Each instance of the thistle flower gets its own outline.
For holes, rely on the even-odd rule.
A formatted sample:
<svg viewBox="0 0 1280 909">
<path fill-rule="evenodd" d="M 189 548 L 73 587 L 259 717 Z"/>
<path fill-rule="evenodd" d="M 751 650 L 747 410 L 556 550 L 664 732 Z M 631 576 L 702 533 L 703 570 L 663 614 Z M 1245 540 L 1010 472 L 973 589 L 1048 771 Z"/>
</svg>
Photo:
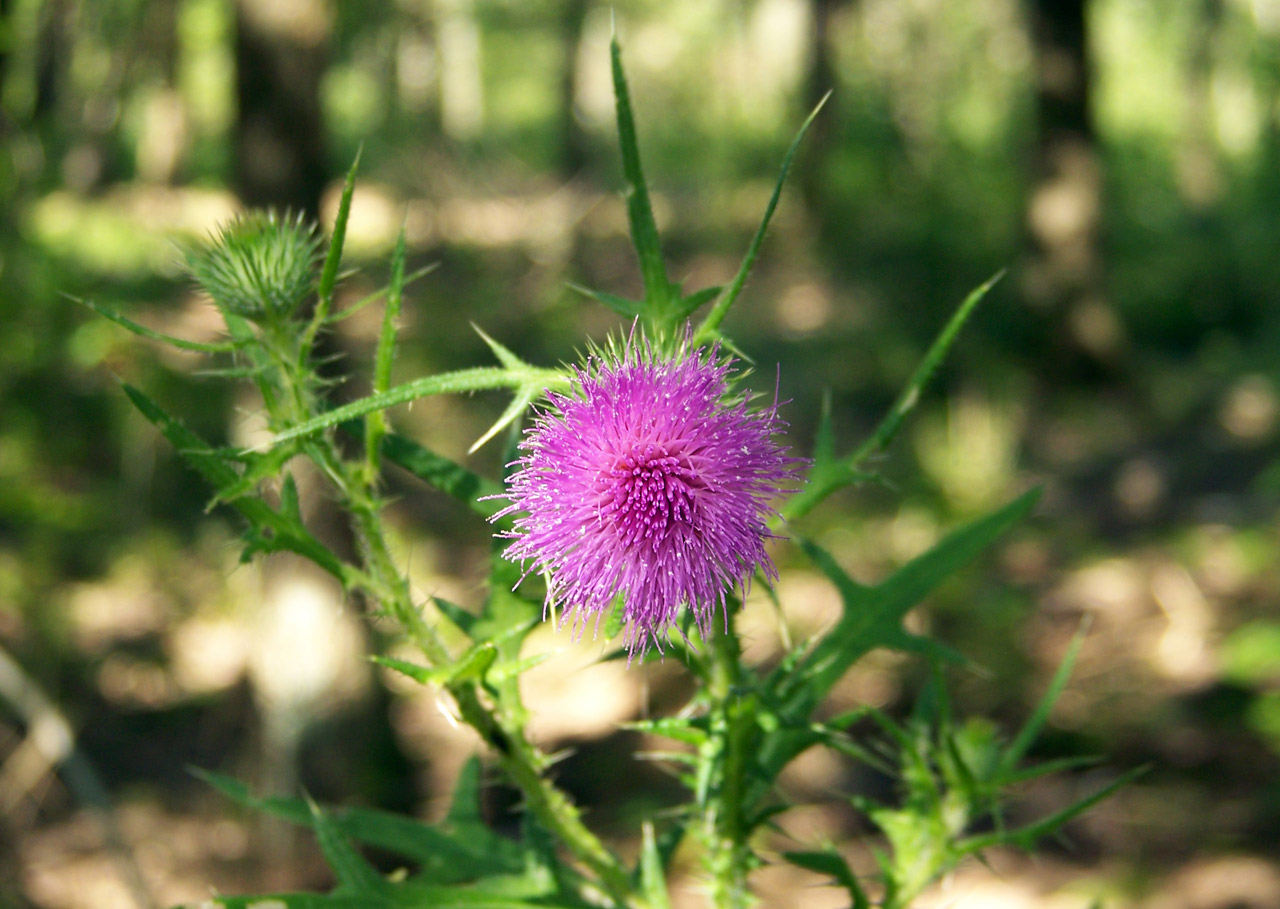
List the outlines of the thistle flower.
<svg viewBox="0 0 1280 909">
<path fill-rule="evenodd" d="M 705 637 L 717 609 L 725 610 L 728 592 L 747 585 L 757 568 L 774 581 L 777 573 L 765 549 L 770 500 L 797 478 L 798 463 L 773 437 L 784 428 L 775 404 L 759 410 L 729 388 L 734 360 L 721 356 L 719 348 L 691 350 L 688 336 L 674 356 L 666 358 L 633 336 L 625 345 L 593 353 L 584 366 L 575 368 L 569 394 L 549 393 L 550 407 L 539 415 L 520 446 L 524 453 L 507 483 L 508 506 L 495 517 L 517 513 L 505 557 L 547 575 L 546 607 L 562 611 L 579 634 L 590 619 L 599 620 L 622 595 L 627 646 L 633 655 L 661 642 L 685 605 Z"/>
</svg>

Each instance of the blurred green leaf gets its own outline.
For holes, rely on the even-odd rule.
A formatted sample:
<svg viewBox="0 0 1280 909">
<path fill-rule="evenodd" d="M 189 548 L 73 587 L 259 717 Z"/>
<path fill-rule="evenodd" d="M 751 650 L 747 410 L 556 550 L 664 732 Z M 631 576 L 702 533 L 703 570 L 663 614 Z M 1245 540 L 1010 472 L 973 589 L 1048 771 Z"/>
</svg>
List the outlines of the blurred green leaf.
<svg viewBox="0 0 1280 909">
<path fill-rule="evenodd" d="M 832 848 L 821 851 L 796 851 L 783 853 L 783 857 L 790 863 L 802 868 L 831 877 L 836 885 L 843 887 L 850 895 L 853 909 L 870 909 L 871 904 L 845 859 Z"/>
<path fill-rule="evenodd" d="M 658 848 L 652 823 L 646 821 L 642 826 L 642 844 L 638 870 L 639 876 L 640 891 L 646 900 L 649 909 L 671 909 L 671 904 L 665 881 L 665 865 L 663 857 Z"/>
<path fill-rule="evenodd" d="M 383 898 L 389 890 L 389 885 L 377 872 L 351 845 L 324 811 L 308 796 L 306 802 L 311 814 L 311 825 L 326 861 L 334 872 L 338 882 L 337 892 L 348 893 L 355 896 L 377 899 Z"/>
<path fill-rule="evenodd" d="M 463 811 L 461 805 L 474 804 L 473 789 L 468 789 L 460 803 L 458 791 L 454 797 L 455 808 L 446 824 L 429 825 L 404 815 L 361 808 L 325 809 L 336 829 L 349 838 L 393 853 L 420 864 L 419 878 L 438 883 L 454 883 L 494 875 L 519 873 L 525 864 L 519 844 L 495 833 L 480 822 L 477 809 Z M 307 804 L 302 799 L 254 796 L 240 781 L 209 771 L 193 769 L 193 773 L 227 797 L 248 808 L 304 826 L 312 826 L 313 819 Z"/>
<path fill-rule="evenodd" d="M 261 548 L 292 551 L 309 559 L 341 581 L 345 587 L 352 587 L 359 579 L 354 569 L 344 563 L 305 529 L 296 518 L 277 512 L 255 497 L 241 496 L 228 503 L 248 519 L 252 527 L 259 532 Z M 241 478 L 228 463 L 197 436 L 168 414 L 141 391 L 124 382 L 123 389 L 137 409 L 156 427 L 187 462 L 216 489 L 233 488 Z"/>
</svg>

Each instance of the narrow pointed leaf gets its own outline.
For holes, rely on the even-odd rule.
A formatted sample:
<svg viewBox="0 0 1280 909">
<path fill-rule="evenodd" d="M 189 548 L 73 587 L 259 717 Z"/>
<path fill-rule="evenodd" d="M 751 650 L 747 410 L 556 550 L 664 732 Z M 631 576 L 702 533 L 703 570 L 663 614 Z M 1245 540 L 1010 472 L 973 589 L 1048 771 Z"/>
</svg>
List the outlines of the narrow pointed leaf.
<svg viewBox="0 0 1280 909">
<path fill-rule="evenodd" d="M 907 638 L 901 627 L 902 617 L 936 587 L 970 561 L 1030 512 L 1039 498 L 1040 490 L 1034 489 L 1000 509 L 949 534 L 932 549 L 908 563 L 880 585 L 867 587 L 852 580 L 827 553 L 809 541 L 800 539 L 801 546 L 824 574 L 835 583 L 843 600 L 844 612 L 842 618 L 792 674 L 791 692 L 807 691 L 806 701 L 823 696 L 861 654 L 881 646 L 902 644 Z"/>
<path fill-rule="evenodd" d="M 602 291 L 593 290 L 570 282 L 570 288 L 602 304 L 628 319 L 632 319 L 640 315 L 643 310 L 643 303 L 624 297 Z"/>
<path fill-rule="evenodd" d="M 333 323 L 339 322 L 356 314 L 369 305 L 376 302 L 388 294 L 388 288 L 384 287 L 370 293 L 336 313 L 331 313 L 328 317 L 328 322 Z M 440 262 L 434 262 L 413 271 L 403 277 L 403 287 L 407 287 L 428 274 L 440 267 Z"/>
<path fill-rule="evenodd" d="M 477 474 L 449 459 L 435 453 L 405 436 L 390 433 L 382 440 L 382 456 L 387 460 L 410 472 L 431 486 L 464 503 L 473 511 L 485 517 L 490 516 L 504 507 L 504 502 L 494 501 L 489 498 L 503 494 L 503 486 Z M 342 424 L 343 429 L 358 438 L 362 438 L 363 428 L 357 420 Z"/>
<path fill-rule="evenodd" d="M 799 851 L 783 853 L 783 857 L 789 862 L 797 866 L 832 878 L 837 885 L 842 887 L 849 893 L 852 903 L 853 909 L 870 909 L 871 904 L 844 857 L 832 848 L 821 851 Z"/>
<path fill-rule="evenodd" d="M 460 810 L 442 825 L 429 825 L 402 814 L 359 808 L 327 809 L 326 814 L 345 836 L 403 857 L 420 865 L 419 877 L 435 882 L 444 883 L 471 880 L 493 875 L 519 873 L 524 867 L 523 856 L 517 843 L 490 830 L 479 820 L 478 803 L 473 800 L 476 810 Z M 311 810 L 303 800 L 291 798 L 262 798 L 254 796 L 244 784 L 232 778 L 193 767 L 190 771 L 227 797 L 251 810 L 265 813 L 302 826 L 312 826 Z"/>
<path fill-rule="evenodd" d="M 318 286 L 319 305 L 317 309 L 317 322 L 323 321 L 331 305 L 336 279 L 345 241 L 345 237 L 362 150 L 359 149 L 346 177 Z"/>
<path fill-rule="evenodd" d="M 506 427 L 515 424 L 534 400 L 542 394 L 544 389 L 536 386 L 529 386 L 519 390 L 502 414 L 494 422 L 472 445 L 468 450 L 468 454 L 473 454 Z"/>
<path fill-rule="evenodd" d="M 1002 774 L 1010 774 L 1027 753 L 1047 721 L 1053 706 L 1065 688 L 1088 630 L 1087 623 L 1083 621 L 1069 644 L 1068 648 L 1049 685 L 1032 714 L 1002 756 L 1000 766 Z"/>
<path fill-rule="evenodd" d="M 642 830 L 642 846 L 639 865 L 639 875 L 640 891 L 651 909 L 671 909 L 671 904 L 666 885 L 663 859 L 658 849 L 653 827 L 650 822 L 644 822 Z"/>
<path fill-rule="evenodd" d="M 682 321 L 688 318 L 701 307 L 713 300 L 722 293 L 724 288 L 721 284 L 702 289 L 682 298 L 679 302 L 677 310 L 677 318 Z"/>
<path fill-rule="evenodd" d="M 858 470 L 867 458 L 887 448 L 896 436 L 904 420 L 916 407 L 926 387 L 977 306 L 1005 273 L 1003 269 L 968 295 L 933 342 L 888 412 L 865 442 L 846 457 L 837 462 L 815 460 L 815 469 L 811 471 L 811 484 L 789 500 L 782 508 L 782 514 L 790 522 L 806 514 L 819 502 L 836 490 L 867 477 Z"/>
<path fill-rule="evenodd" d="M 248 519 L 254 528 L 269 531 L 277 548 L 290 550 L 309 559 L 341 581 L 345 587 L 350 587 L 357 580 L 354 571 L 310 534 L 296 519 L 276 511 L 256 497 L 244 496 L 228 503 Z M 168 414 L 141 391 L 124 382 L 123 389 L 134 405 L 162 434 L 179 453 L 207 482 L 219 489 L 232 486 L 239 478 L 237 472 L 211 449 L 194 433 Z"/>
<path fill-rule="evenodd" d="M 645 305 L 650 312 L 661 313 L 666 307 L 671 295 L 671 287 L 666 275 L 657 228 L 641 166 L 637 137 L 630 99 L 622 64 L 620 47 L 615 34 L 611 42 L 611 65 L 616 107 L 617 126 L 622 157 L 624 177 L 627 182 L 626 201 L 633 242 L 640 264 L 645 290 Z"/>
<path fill-rule="evenodd" d="M 512 370 L 526 370 L 530 367 L 506 347 L 495 340 L 473 322 L 470 326 L 480 337 L 503 366 Z"/>
<path fill-rule="evenodd" d="M 385 897 L 390 886 L 367 861 L 350 844 L 337 826 L 319 806 L 308 797 L 306 801 L 311 813 L 313 829 L 322 852 L 338 881 L 340 890 L 362 897 Z"/>
<path fill-rule="evenodd" d="M 971 838 L 958 845 L 962 854 L 973 854 L 994 846 L 1009 843 L 1030 851 L 1038 841 L 1057 832 L 1068 822 L 1107 798 L 1145 774 L 1149 768 L 1144 766 L 1129 771 L 1095 793 L 1050 816 L 1012 831 L 1000 831 Z"/>
<path fill-rule="evenodd" d="M 760 225 L 734 278 L 713 306 L 696 332 L 695 343 L 704 343 L 717 331 L 725 316 L 744 286 L 761 248 L 770 222 L 778 204 L 784 183 L 803 138 L 830 96 L 829 91 L 818 103 L 803 123 L 785 154 L 779 174 Z"/>
<path fill-rule="evenodd" d="M 272 444 L 276 444 L 315 433 L 368 413 L 406 403 L 426 396 L 505 388 L 520 388 L 525 385 L 541 384 L 543 388 L 561 385 L 564 380 L 560 373 L 549 370 L 532 370 L 528 373 L 514 372 L 502 368 L 478 367 L 424 377 L 395 387 L 383 393 L 372 395 L 326 412 L 277 434 Z"/>
<path fill-rule="evenodd" d="M 161 333 L 133 321 L 122 315 L 111 308 L 91 300 L 71 297 L 71 299 L 89 308 L 99 315 L 119 325 L 138 336 L 157 341 L 182 350 L 211 354 L 231 352 L 239 348 L 235 342 L 210 343 L 194 342 Z"/>
</svg>

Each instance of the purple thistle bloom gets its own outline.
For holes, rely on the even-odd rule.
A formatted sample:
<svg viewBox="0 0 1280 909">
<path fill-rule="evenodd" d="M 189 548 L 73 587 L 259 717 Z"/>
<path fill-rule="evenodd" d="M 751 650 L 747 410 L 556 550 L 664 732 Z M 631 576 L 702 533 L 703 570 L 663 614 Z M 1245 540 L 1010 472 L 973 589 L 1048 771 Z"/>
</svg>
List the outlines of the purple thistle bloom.
<svg viewBox="0 0 1280 909">
<path fill-rule="evenodd" d="M 505 557 L 547 574 L 546 607 L 561 607 L 579 634 L 592 617 L 598 624 L 620 592 L 625 598 L 626 643 L 632 655 L 660 642 L 686 603 L 705 637 L 717 608 L 726 609 L 726 593 L 740 586 L 745 590 L 757 568 L 776 581 L 776 571 L 765 549 L 769 499 L 787 491 L 782 486 L 797 479 L 799 461 L 772 438 L 784 428 L 774 405 L 752 411 L 746 397 L 730 393 L 733 359 L 719 357 L 719 348 L 690 350 L 687 337 L 677 354 L 668 360 L 634 337 L 622 349 L 596 353 L 575 370 L 569 394 L 548 393 L 551 407 L 541 413 L 520 446 L 524 453 L 506 484 L 509 504 L 498 516 L 517 513 Z"/>
</svg>

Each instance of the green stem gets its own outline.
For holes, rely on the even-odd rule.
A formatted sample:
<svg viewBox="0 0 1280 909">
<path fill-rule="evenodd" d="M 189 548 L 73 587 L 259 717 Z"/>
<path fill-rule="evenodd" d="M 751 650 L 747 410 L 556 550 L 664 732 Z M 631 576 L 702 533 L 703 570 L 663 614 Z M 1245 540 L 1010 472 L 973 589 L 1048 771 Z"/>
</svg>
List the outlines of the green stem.
<svg viewBox="0 0 1280 909">
<path fill-rule="evenodd" d="M 595 875 L 601 887 L 618 906 L 638 906 L 628 872 L 622 864 L 584 824 L 571 800 L 542 774 L 549 762 L 527 738 L 521 725 L 513 721 L 502 721 L 506 712 L 491 707 L 482 696 L 484 689 L 475 682 L 453 682 L 446 687 L 458 706 L 460 718 L 474 729 L 496 756 L 504 773 L 524 794 L 526 807 L 546 828 L 559 838 L 580 863 Z M 434 666 L 448 665 L 452 658 L 441 638 L 413 604 L 407 581 L 395 564 L 383 532 L 378 499 L 364 477 L 363 465 L 349 465 L 340 458 L 328 438 L 314 447 L 321 453 L 323 469 L 331 476 L 339 490 L 343 506 L 351 513 L 372 587 L 369 591 L 401 626 Z"/>
<path fill-rule="evenodd" d="M 743 814 L 748 756 L 753 746 L 756 704 L 753 696 L 743 696 L 741 689 L 741 652 L 733 624 L 733 613 L 731 609 L 726 630 L 713 634 L 710 644 L 711 665 L 709 692 L 711 699 L 711 736 L 718 741 L 710 759 L 718 761 L 717 786 L 705 809 L 708 844 L 707 864 L 712 880 L 713 904 L 720 909 L 743 909 L 752 901 L 746 881 L 751 855 L 747 841 L 749 833 Z"/>
</svg>

